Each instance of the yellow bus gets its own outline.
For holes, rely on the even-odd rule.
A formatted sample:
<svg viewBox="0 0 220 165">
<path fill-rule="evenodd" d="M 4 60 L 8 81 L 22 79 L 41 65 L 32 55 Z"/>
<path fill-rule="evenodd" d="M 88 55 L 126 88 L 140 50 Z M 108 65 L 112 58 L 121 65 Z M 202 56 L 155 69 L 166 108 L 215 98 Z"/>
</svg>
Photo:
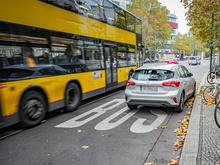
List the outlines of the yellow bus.
<svg viewBox="0 0 220 165">
<path fill-rule="evenodd" d="M 20 121 L 23 127 L 30 127 L 40 123 L 48 112 L 63 107 L 68 111 L 74 111 L 82 100 L 125 85 L 125 83 L 129 76 L 137 67 L 137 62 L 138 46 L 141 42 L 141 20 L 107 0 L 5 0 L 1 0 L 0 3 L 0 127 L 4 127 Z"/>
</svg>

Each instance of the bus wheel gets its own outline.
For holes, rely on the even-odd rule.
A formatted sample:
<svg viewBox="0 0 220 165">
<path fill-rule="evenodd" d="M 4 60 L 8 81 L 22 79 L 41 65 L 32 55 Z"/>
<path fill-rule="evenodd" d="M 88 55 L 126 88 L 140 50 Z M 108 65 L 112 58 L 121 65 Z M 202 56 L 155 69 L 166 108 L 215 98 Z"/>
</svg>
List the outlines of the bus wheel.
<svg viewBox="0 0 220 165">
<path fill-rule="evenodd" d="M 79 87 L 76 83 L 71 83 L 67 85 L 65 93 L 65 97 L 64 102 L 65 100 L 65 111 L 67 112 L 71 112 L 77 109 L 77 108 L 81 101 L 81 91 Z"/>
<path fill-rule="evenodd" d="M 46 101 L 44 97 L 40 92 L 34 91 L 29 91 L 25 93 L 21 101 L 19 110 L 19 114 L 20 122 L 22 127 L 27 128 L 32 127 L 40 123 L 45 118 L 47 110 L 47 106 Z"/>
</svg>

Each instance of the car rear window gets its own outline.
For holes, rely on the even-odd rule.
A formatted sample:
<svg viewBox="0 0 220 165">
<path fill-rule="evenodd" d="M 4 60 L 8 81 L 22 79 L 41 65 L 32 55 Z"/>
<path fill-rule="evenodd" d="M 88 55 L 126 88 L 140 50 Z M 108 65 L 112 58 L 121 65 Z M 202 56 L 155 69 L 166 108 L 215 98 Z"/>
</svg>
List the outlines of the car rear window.
<svg viewBox="0 0 220 165">
<path fill-rule="evenodd" d="M 173 78 L 174 76 L 174 72 L 167 70 L 159 70 L 145 69 L 143 70 L 136 70 L 132 78 L 136 80 L 145 81 L 161 81 Z"/>
<path fill-rule="evenodd" d="M 31 76 L 31 75 L 35 72 L 31 70 L 19 69 L 13 69 L 9 68 L 11 69 L 7 68 L 9 69 L 0 69 L 0 79 L 10 79 L 19 78 L 23 78 Z"/>
</svg>

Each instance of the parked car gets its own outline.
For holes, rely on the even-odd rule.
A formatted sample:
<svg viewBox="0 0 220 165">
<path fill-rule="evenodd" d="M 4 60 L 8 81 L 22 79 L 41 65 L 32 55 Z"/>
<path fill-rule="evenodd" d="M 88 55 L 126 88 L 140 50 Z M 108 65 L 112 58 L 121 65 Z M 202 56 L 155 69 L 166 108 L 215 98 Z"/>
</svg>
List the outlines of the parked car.
<svg viewBox="0 0 220 165">
<path fill-rule="evenodd" d="M 176 59 L 170 59 L 165 62 L 168 64 L 179 64 L 178 60 Z"/>
<path fill-rule="evenodd" d="M 184 102 L 189 98 L 195 94 L 196 88 L 196 82 L 193 74 L 188 71 L 185 66 L 174 64 L 169 65 L 161 64 L 160 65 L 148 66 L 150 67 L 145 66 L 138 68 L 134 73 L 130 80 L 127 81 L 125 93 L 126 103 L 130 109 L 136 109 L 140 105 L 144 106 L 163 107 L 174 107 L 174 110 L 178 112 L 182 111 L 184 107 Z"/>
<path fill-rule="evenodd" d="M 151 62 L 149 58 L 146 58 L 144 61 L 144 63 L 150 63 Z"/>
<path fill-rule="evenodd" d="M 200 65 L 201 63 L 200 57 L 194 56 L 190 56 L 188 62 L 189 65 Z"/>
</svg>

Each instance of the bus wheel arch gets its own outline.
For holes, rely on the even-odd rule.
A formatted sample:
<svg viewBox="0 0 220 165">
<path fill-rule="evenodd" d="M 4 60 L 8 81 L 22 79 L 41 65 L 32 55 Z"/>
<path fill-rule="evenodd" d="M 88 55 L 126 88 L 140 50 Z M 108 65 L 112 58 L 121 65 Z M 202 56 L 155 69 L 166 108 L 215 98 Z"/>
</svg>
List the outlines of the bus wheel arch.
<svg viewBox="0 0 220 165">
<path fill-rule="evenodd" d="M 71 112 L 77 109 L 81 102 L 82 98 L 82 89 L 80 83 L 76 80 L 72 80 L 68 82 L 66 86 L 64 96 L 65 112 Z"/>
<path fill-rule="evenodd" d="M 19 105 L 18 113 L 20 121 L 21 126 L 25 128 L 29 128 L 34 126 L 40 124 L 43 119 L 44 119 L 49 108 L 49 105 L 47 96 L 45 92 L 42 88 L 38 87 L 30 87 L 23 92 L 20 98 Z"/>
</svg>

